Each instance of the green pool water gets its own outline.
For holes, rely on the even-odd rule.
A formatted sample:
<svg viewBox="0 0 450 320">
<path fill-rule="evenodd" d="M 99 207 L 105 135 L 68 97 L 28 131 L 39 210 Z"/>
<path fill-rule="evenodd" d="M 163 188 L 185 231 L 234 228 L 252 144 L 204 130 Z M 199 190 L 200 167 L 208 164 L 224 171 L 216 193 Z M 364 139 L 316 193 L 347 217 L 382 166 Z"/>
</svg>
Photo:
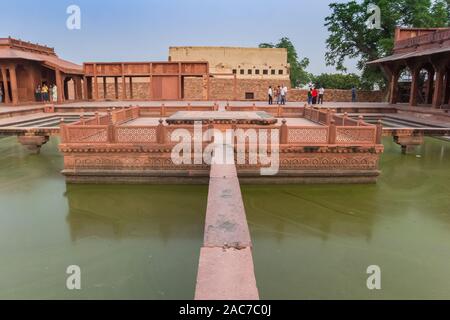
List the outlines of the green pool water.
<svg viewBox="0 0 450 320">
<path fill-rule="evenodd" d="M 57 150 L 57 140 L 52 139 L 39 156 L 31 155 L 13 138 L 0 139 L 0 299 L 193 299 L 199 252 L 202 243 L 208 186 L 67 185 L 59 172 L 62 168 L 62 158 Z M 386 151 L 382 159 L 383 174 L 377 185 L 242 186 L 243 195 L 254 247 L 255 270 L 261 299 L 335 299 L 450 298 L 450 143 L 427 138 L 425 144 L 413 155 L 401 156 L 399 147 L 385 139 Z M 366 286 L 366 267 L 377 264 L 382 270 L 382 291 L 369 291 Z M 69 291 L 66 287 L 66 267 L 79 264 L 82 275 L 82 290 Z"/>
</svg>

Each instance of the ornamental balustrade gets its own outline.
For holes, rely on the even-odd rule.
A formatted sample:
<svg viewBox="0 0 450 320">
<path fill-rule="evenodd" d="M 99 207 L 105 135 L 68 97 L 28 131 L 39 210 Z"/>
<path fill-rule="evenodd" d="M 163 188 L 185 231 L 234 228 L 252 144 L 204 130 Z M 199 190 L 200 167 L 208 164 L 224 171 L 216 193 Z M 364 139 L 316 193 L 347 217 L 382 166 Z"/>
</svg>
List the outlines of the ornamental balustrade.
<svg viewBox="0 0 450 320">
<path fill-rule="evenodd" d="M 305 118 L 321 125 L 314 126 L 288 126 L 286 120 L 282 120 L 282 125 L 231 125 L 231 129 L 239 129 L 246 133 L 252 128 L 259 134 L 260 130 L 266 130 L 268 144 L 276 143 L 285 146 L 314 147 L 347 146 L 364 147 L 381 145 L 382 130 L 381 121 L 376 125 L 367 124 L 361 116 L 356 120 L 349 118 L 347 114 L 340 116 L 336 115 L 332 110 L 322 110 L 309 107 L 304 107 L 303 111 Z M 71 124 L 61 124 L 61 140 L 63 144 L 91 144 L 95 145 L 106 144 L 137 144 L 172 145 L 179 143 L 179 141 L 172 141 L 172 133 L 176 130 L 183 129 L 193 137 L 195 132 L 193 125 L 164 125 L 164 120 L 159 120 L 159 125 L 146 125 L 138 126 L 125 124 L 141 116 L 139 107 L 130 108 L 109 111 L 107 115 L 101 116 L 97 113 L 93 118 L 87 119 L 81 118 L 78 122 Z M 208 129 L 216 128 L 214 122 L 202 124 L 202 135 Z M 275 129 L 279 130 L 279 141 L 271 141 L 271 132 Z M 248 139 L 243 142 L 235 138 L 235 144 L 249 144 Z"/>
</svg>

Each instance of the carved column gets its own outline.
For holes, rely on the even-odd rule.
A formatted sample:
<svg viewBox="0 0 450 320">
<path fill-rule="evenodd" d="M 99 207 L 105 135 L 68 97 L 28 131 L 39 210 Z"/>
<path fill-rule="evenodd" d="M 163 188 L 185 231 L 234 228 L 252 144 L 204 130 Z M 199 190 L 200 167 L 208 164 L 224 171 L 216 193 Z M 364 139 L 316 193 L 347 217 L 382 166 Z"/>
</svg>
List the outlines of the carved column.
<svg viewBox="0 0 450 320">
<path fill-rule="evenodd" d="M 432 106 L 435 108 L 442 106 L 444 97 L 444 78 L 446 71 L 446 66 L 448 62 L 448 58 L 444 58 L 440 57 L 442 58 L 436 58 L 431 61 L 436 73 L 436 82 L 434 91 L 433 100 Z"/>
<path fill-rule="evenodd" d="M 133 82 L 132 77 L 129 77 L 130 92 L 130 99 L 133 99 Z"/>
<path fill-rule="evenodd" d="M 107 97 L 107 79 L 104 75 L 103 80 L 103 97 L 106 101 Z"/>
<path fill-rule="evenodd" d="M 18 104 L 19 102 L 18 92 L 18 88 L 16 72 L 16 68 L 15 64 L 11 64 L 9 69 L 10 73 L 11 90 L 12 96 L 12 103 L 14 104 Z"/>
<path fill-rule="evenodd" d="M 124 64 L 122 64 L 122 71 L 121 69 L 122 73 L 122 99 L 125 100 L 127 99 L 126 92 L 126 81 L 124 73 L 125 69 L 124 71 Z"/>
<path fill-rule="evenodd" d="M 386 65 L 385 64 L 384 69 L 389 77 L 389 103 L 392 104 L 396 104 L 398 100 L 398 82 L 400 74 L 400 68 L 397 66 L 391 67 L 393 66 Z"/>
<path fill-rule="evenodd" d="M 76 95 L 75 99 L 77 100 L 81 100 L 83 99 L 82 88 L 82 84 L 81 77 L 78 76 L 74 78 L 75 83 L 75 87 Z"/>
<path fill-rule="evenodd" d="M 94 64 L 94 69 L 93 86 L 93 90 L 94 100 L 98 100 L 98 89 L 97 72 L 97 66 L 98 65 Z"/>
<path fill-rule="evenodd" d="M 5 66 L 1 66 L 1 70 L 4 87 L 4 91 L 5 103 L 11 103 L 10 95 L 9 94 L 9 88 L 7 76 L 7 70 Z"/>
<path fill-rule="evenodd" d="M 417 106 L 418 89 L 419 85 L 419 77 L 420 71 L 419 64 L 416 62 L 409 62 L 408 65 L 411 71 L 412 78 L 410 96 L 409 105 L 412 106 Z"/>
<path fill-rule="evenodd" d="M 114 77 L 114 83 L 115 95 L 115 99 L 118 100 L 119 98 L 118 80 L 118 78 L 116 77 Z"/>
<path fill-rule="evenodd" d="M 444 71 L 442 67 L 441 66 L 437 66 L 436 73 L 436 81 L 434 93 L 432 107 L 437 108 L 441 106 L 443 101 L 443 96 L 444 76 Z"/>
<path fill-rule="evenodd" d="M 444 88 L 443 98 L 444 98 L 443 104 L 446 104 L 450 99 L 450 68 L 447 68 L 445 75 Z"/>
</svg>

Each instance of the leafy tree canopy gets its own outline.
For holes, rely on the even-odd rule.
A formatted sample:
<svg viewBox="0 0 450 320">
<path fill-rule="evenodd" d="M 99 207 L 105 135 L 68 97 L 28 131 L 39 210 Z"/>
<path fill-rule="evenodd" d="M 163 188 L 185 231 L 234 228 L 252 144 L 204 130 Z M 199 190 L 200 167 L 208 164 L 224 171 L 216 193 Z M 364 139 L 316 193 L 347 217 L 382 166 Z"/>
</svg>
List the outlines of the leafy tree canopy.
<svg viewBox="0 0 450 320">
<path fill-rule="evenodd" d="M 308 68 L 310 62 L 308 58 L 304 58 L 300 60 L 296 49 L 288 37 L 282 37 L 277 44 L 269 43 L 262 43 L 258 46 L 261 48 L 283 48 L 287 49 L 288 61 L 290 65 L 290 78 L 292 87 L 295 87 L 303 83 L 307 83 L 311 79 L 311 75 L 306 71 L 307 66 Z"/>
<path fill-rule="evenodd" d="M 337 2 L 330 4 L 331 13 L 326 19 L 325 25 L 330 33 L 327 42 L 326 64 L 335 66 L 338 70 L 345 71 L 345 60 L 351 58 L 358 59 L 358 67 L 362 72 L 361 86 L 366 89 L 377 83 L 382 87 L 387 84 L 380 70 L 375 67 L 367 66 L 366 62 L 391 54 L 393 49 L 395 29 L 397 26 L 410 27 L 441 27 L 450 26 L 450 0 L 368 0 L 354 1 L 344 3 Z M 367 29 L 366 22 L 372 14 L 367 12 L 370 4 L 376 4 L 381 10 L 381 30 L 375 29 Z"/>
<path fill-rule="evenodd" d="M 348 90 L 353 88 L 351 87 L 357 87 L 355 88 L 361 87 L 361 80 L 359 75 L 353 74 L 337 74 L 324 73 L 317 76 L 313 77 L 313 82 L 317 88 L 323 87 L 327 89 L 337 89 Z"/>
</svg>

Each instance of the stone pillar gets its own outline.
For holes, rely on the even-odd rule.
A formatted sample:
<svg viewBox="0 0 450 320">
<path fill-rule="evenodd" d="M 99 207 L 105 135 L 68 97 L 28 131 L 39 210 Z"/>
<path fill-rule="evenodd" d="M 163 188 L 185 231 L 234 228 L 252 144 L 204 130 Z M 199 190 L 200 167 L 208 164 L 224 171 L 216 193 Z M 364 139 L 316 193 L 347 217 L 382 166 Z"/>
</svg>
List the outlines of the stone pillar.
<svg viewBox="0 0 450 320">
<path fill-rule="evenodd" d="M 82 99 L 88 100 L 89 99 L 88 86 L 88 81 L 86 76 L 83 76 L 83 92 Z"/>
<path fill-rule="evenodd" d="M 149 100 L 152 100 L 153 99 L 153 95 L 152 84 L 153 80 L 152 75 L 150 75 L 149 80 L 149 86 L 148 91 L 149 89 L 148 94 Z"/>
<path fill-rule="evenodd" d="M 107 97 L 107 79 L 104 75 L 103 80 L 103 97 L 106 101 Z"/>
<path fill-rule="evenodd" d="M 115 99 L 118 100 L 119 98 L 118 80 L 118 78 L 116 77 L 114 77 L 114 83 L 115 95 Z"/>
<path fill-rule="evenodd" d="M 437 66 L 436 73 L 436 81 L 435 88 L 433 96 L 433 102 L 432 104 L 433 108 L 437 108 L 441 106 L 443 102 L 443 96 L 444 76 L 444 71 L 442 67 L 441 66 Z"/>
<path fill-rule="evenodd" d="M 19 103 L 17 78 L 16 73 L 16 68 L 15 64 L 11 64 L 9 69 L 10 73 L 11 90 L 12 96 L 12 103 L 16 105 L 17 104 Z"/>
<path fill-rule="evenodd" d="M 447 104 L 450 99 L 450 69 L 448 69 L 445 74 L 444 89 L 443 97 L 444 99 L 443 104 Z"/>
<path fill-rule="evenodd" d="M 389 88 L 390 94 L 389 103 L 392 104 L 396 104 L 398 100 L 398 81 L 400 74 L 401 73 L 397 70 L 396 69 L 393 73 L 392 71 L 390 82 L 390 90 Z"/>
<path fill-rule="evenodd" d="M 426 85 L 426 95 L 425 93 L 426 104 L 431 104 L 432 102 L 433 96 L 433 92 L 434 78 L 435 74 L 434 70 L 428 69 L 428 79 Z"/>
<path fill-rule="evenodd" d="M 5 103 L 11 103 L 11 101 L 9 93 L 9 88 L 7 76 L 7 69 L 3 66 L 1 66 L 2 80 L 3 78 L 4 87 L 4 91 Z"/>
<path fill-rule="evenodd" d="M 98 89 L 97 72 L 97 66 L 98 65 L 94 64 L 94 69 L 93 86 L 93 96 L 94 100 L 98 100 L 99 96 L 98 95 Z"/>
<path fill-rule="evenodd" d="M 129 78 L 130 92 L 129 90 L 130 94 L 130 99 L 133 99 L 133 84 L 132 77 L 129 77 Z"/>
<path fill-rule="evenodd" d="M 63 101 L 63 81 L 60 70 L 59 69 L 55 69 L 55 74 L 57 89 L 57 103 L 62 103 Z"/>
<path fill-rule="evenodd" d="M 81 77 L 77 76 L 73 78 L 74 82 L 75 90 L 75 100 L 82 100 L 82 88 Z"/>
<path fill-rule="evenodd" d="M 410 68 L 412 77 L 411 88 L 409 104 L 411 106 L 417 106 L 418 91 L 419 83 L 419 79 L 420 69 L 417 63 L 415 63 L 408 64 L 409 68 Z"/>
<path fill-rule="evenodd" d="M 182 66 L 180 61 L 178 64 L 178 100 L 182 100 L 184 95 L 183 90 L 183 86 L 182 82 L 183 78 L 181 75 L 182 71 Z"/>
<path fill-rule="evenodd" d="M 126 83 L 125 72 L 125 68 L 124 64 L 121 65 L 122 81 L 122 100 L 126 100 L 127 99 L 126 90 Z"/>
</svg>

